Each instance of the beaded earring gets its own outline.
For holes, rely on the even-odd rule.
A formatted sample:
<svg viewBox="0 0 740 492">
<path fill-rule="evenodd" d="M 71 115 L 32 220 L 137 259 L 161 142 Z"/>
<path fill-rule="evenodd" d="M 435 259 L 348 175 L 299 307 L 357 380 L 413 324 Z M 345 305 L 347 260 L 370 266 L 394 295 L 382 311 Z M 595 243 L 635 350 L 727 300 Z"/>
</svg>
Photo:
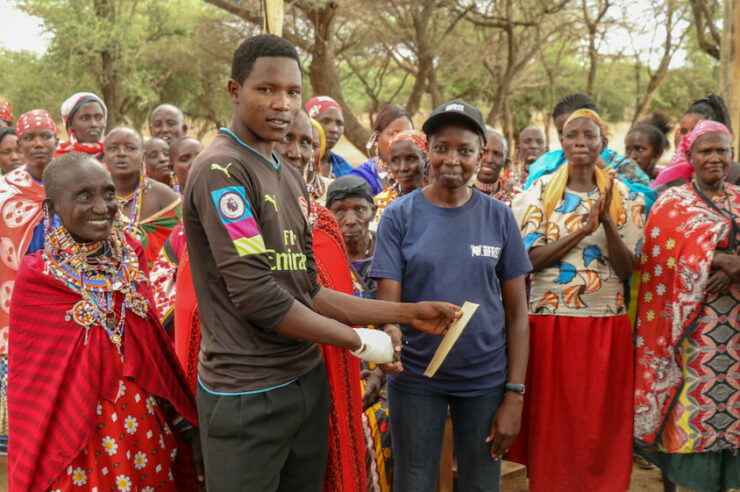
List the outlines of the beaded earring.
<svg viewBox="0 0 740 492">
<path fill-rule="evenodd" d="M 373 131 L 366 145 L 366 151 L 369 157 L 375 157 L 377 154 L 377 148 L 378 132 Z"/>
</svg>

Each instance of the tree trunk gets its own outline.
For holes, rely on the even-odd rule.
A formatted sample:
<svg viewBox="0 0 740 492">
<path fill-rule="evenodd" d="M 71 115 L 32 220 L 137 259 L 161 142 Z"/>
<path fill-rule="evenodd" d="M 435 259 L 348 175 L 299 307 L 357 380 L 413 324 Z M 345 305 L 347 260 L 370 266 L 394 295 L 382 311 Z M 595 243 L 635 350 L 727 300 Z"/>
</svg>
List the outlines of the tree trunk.
<svg viewBox="0 0 740 492">
<path fill-rule="evenodd" d="M 107 122 L 107 128 L 113 128 L 121 121 L 123 116 L 120 105 L 120 93 L 119 80 L 117 66 L 118 58 L 108 50 L 104 50 L 100 52 L 102 68 L 99 84 L 101 88 L 102 97 L 105 102 L 108 109 Z M 97 17 L 102 20 L 112 22 L 110 18 L 114 16 L 115 14 L 110 4 L 110 0 L 95 0 L 95 12 Z"/>
<path fill-rule="evenodd" d="M 720 50 L 720 93 L 727 103 L 731 118 L 734 131 L 734 144 L 738 149 L 736 156 L 740 155 L 740 147 L 738 143 L 738 135 L 740 131 L 740 88 L 737 84 L 740 84 L 740 0 L 724 0 L 724 19 L 725 19 Z"/>
<path fill-rule="evenodd" d="M 343 96 L 341 85 L 335 66 L 336 57 L 334 53 L 332 26 L 338 4 L 334 2 L 327 2 L 320 9 L 316 9 L 311 17 L 314 24 L 314 39 L 311 62 L 309 66 L 309 76 L 315 95 L 328 95 L 336 99 L 343 109 L 345 128 L 344 135 L 357 149 L 364 149 L 371 133 L 360 122 L 346 102 Z"/>
</svg>

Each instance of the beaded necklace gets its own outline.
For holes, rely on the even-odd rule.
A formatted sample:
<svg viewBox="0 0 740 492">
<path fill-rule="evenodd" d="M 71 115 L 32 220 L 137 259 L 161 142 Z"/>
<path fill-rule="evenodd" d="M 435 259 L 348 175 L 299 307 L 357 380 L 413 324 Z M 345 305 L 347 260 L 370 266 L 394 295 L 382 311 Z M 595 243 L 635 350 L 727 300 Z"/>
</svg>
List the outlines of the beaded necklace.
<svg viewBox="0 0 740 492">
<path fill-rule="evenodd" d="M 139 224 L 144 191 L 148 185 L 148 180 L 142 165 L 142 169 L 139 176 L 139 182 L 132 193 L 125 197 L 116 196 L 119 203 L 119 208 L 122 214 L 125 207 L 128 203 L 133 201 L 131 209 L 131 214 L 128 220 L 127 232 L 134 238 L 140 238 L 140 233 Z"/>
<path fill-rule="evenodd" d="M 97 325 L 103 327 L 107 333 L 109 338 L 116 346 L 120 355 L 127 310 L 146 319 L 149 303 L 136 289 L 136 285 L 146 281 L 146 278 L 138 266 L 138 257 L 126 240 L 123 232 L 118 225 L 104 241 L 89 243 L 77 243 L 64 226 L 60 226 L 47 233 L 43 255 L 52 276 L 63 282 L 68 288 L 82 297 L 66 314 L 65 318 L 68 322 L 73 320 L 85 329 L 84 344 L 87 344 L 90 329 Z M 124 299 L 120 307 L 120 318 L 116 320 L 114 292 L 123 293 Z"/>
</svg>

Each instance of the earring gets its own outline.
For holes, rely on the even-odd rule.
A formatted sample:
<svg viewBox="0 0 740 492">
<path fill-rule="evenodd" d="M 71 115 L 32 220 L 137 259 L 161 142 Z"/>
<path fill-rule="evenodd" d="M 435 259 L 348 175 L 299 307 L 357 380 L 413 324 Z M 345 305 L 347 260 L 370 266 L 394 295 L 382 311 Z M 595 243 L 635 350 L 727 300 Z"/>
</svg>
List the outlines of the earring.
<svg viewBox="0 0 740 492">
<path fill-rule="evenodd" d="M 368 141 L 366 145 L 366 150 L 367 154 L 371 157 L 375 157 L 377 154 L 377 140 L 378 134 L 374 131 Z"/>
</svg>

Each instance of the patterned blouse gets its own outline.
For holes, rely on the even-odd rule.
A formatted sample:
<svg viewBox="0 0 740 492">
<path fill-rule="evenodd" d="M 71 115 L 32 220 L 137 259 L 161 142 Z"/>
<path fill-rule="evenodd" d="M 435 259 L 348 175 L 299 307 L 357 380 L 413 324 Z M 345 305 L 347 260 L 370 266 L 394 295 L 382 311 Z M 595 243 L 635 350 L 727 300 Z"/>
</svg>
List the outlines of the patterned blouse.
<svg viewBox="0 0 740 492">
<path fill-rule="evenodd" d="M 623 283 L 611 266 L 604 227 L 600 226 L 596 232 L 586 237 L 561 260 L 531 275 L 530 314 L 583 317 L 594 316 L 612 316 L 626 313 Z M 554 175 L 550 174 L 536 180 L 528 190 L 516 196 L 512 204 L 512 208 L 521 230 L 527 250 L 548 244 L 581 228 L 583 220 L 601 194 L 597 187 L 591 192 L 576 192 L 566 187 L 562 197 L 548 220 L 544 217 L 543 196 L 547 184 Z M 614 192 L 620 192 L 624 212 L 618 221 L 617 230 L 629 250 L 639 254 L 642 242 L 642 234 L 645 218 L 645 200 L 640 194 L 631 192 L 623 183 L 615 180 Z"/>
</svg>

